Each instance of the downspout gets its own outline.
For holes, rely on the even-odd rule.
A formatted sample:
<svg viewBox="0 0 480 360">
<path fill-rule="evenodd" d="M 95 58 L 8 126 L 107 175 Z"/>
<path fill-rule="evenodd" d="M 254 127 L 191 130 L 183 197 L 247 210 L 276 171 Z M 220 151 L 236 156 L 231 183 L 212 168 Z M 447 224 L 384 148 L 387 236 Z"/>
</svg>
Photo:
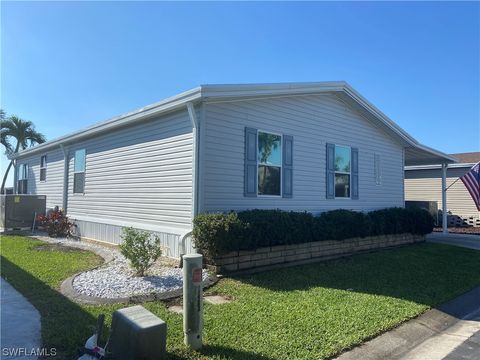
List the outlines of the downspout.
<svg viewBox="0 0 480 360">
<path fill-rule="evenodd" d="M 64 167 L 63 188 L 62 205 L 63 213 L 67 215 L 68 195 L 68 176 L 69 170 L 68 172 L 69 162 L 69 153 L 67 148 L 65 148 L 63 144 L 60 144 L 60 147 L 63 153 L 64 159 Z"/>
<path fill-rule="evenodd" d="M 192 124 L 192 137 L 193 145 L 192 164 L 192 218 L 196 216 L 198 212 L 198 160 L 199 128 L 199 124 L 193 104 L 190 101 L 187 105 L 190 120 Z"/>
<path fill-rule="evenodd" d="M 13 190 L 13 194 L 17 194 L 18 188 L 17 184 L 18 178 L 17 161 L 15 158 L 13 161 L 14 179 Z"/>
<path fill-rule="evenodd" d="M 197 118 L 194 106 L 191 102 L 187 103 L 187 108 L 189 116 L 192 126 L 192 145 L 193 149 L 192 158 L 192 220 L 197 215 L 198 211 L 198 160 L 199 130 L 200 132 L 198 118 Z M 180 259 L 180 268 L 183 264 L 183 256 L 186 252 L 185 245 L 187 238 L 191 236 L 191 231 L 182 236 L 180 240 L 181 244 Z"/>
</svg>

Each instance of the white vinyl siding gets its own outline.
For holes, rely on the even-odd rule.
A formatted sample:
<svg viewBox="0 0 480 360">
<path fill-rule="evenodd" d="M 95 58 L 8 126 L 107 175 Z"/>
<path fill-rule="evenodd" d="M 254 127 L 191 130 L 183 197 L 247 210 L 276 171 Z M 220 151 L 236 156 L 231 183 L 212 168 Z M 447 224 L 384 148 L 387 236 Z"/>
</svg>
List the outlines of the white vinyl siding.
<svg viewBox="0 0 480 360">
<path fill-rule="evenodd" d="M 191 227 L 192 195 L 192 128 L 186 110 L 135 125 L 70 146 L 68 204 L 68 216 L 82 220 L 141 227 L 142 224 L 155 227 L 159 229 L 163 227 L 187 229 Z M 73 193 L 74 155 L 77 149 L 86 149 L 86 165 L 84 194 Z"/>
<path fill-rule="evenodd" d="M 333 95 L 306 95 L 264 99 L 258 99 L 228 102 L 206 103 L 200 160 L 202 169 L 203 181 L 201 191 L 201 211 L 222 211 L 258 208 L 278 208 L 287 210 L 319 212 L 341 207 L 356 210 L 368 210 L 396 206 L 403 206 L 403 147 L 373 124 L 348 107 Z M 276 133 L 291 134 L 295 140 L 293 150 L 293 198 L 269 197 L 261 197 L 253 198 L 244 196 L 244 127 L 259 129 L 275 129 Z M 325 180 L 326 164 L 326 142 L 340 144 L 347 144 L 353 148 L 358 148 L 359 164 L 359 190 L 360 196 L 359 200 L 347 199 L 341 202 L 326 198 Z M 376 186 L 373 166 L 375 153 L 381 153 L 384 161 L 383 176 L 383 187 Z"/>
<path fill-rule="evenodd" d="M 405 200 L 436 201 L 440 211 L 442 208 L 441 183 L 441 169 L 427 169 L 423 170 L 405 170 Z M 461 180 L 459 180 L 447 190 L 447 208 L 453 215 L 466 216 L 479 216 L 480 214 L 475 205 L 468 191 Z M 471 169 L 467 167 L 462 168 L 455 168 L 447 169 L 447 188 L 456 180 Z"/>
<path fill-rule="evenodd" d="M 62 209 L 63 176 L 64 172 L 63 167 L 64 163 L 62 150 L 56 149 L 45 153 L 42 155 L 47 157 L 48 167 L 47 181 L 40 181 L 41 157 L 40 155 L 35 155 L 19 160 L 17 164 L 28 163 L 28 194 L 46 195 L 46 203 L 47 209 L 52 209 L 56 206 Z"/>
</svg>

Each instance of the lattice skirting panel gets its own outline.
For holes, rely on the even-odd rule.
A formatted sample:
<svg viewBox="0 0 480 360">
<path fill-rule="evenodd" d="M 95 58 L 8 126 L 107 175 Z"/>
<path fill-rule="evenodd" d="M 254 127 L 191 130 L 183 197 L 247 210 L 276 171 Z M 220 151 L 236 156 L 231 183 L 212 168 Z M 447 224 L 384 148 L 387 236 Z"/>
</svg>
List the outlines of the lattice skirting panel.
<svg viewBox="0 0 480 360">
<path fill-rule="evenodd" d="M 480 216 L 478 215 L 450 215 L 449 213 L 448 218 L 448 226 L 453 227 L 480 227 Z"/>
</svg>

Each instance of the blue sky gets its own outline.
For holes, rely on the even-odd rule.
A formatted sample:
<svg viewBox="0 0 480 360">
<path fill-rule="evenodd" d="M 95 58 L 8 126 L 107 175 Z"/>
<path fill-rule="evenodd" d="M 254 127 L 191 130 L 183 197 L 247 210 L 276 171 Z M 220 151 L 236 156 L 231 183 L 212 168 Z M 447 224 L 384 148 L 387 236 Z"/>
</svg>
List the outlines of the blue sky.
<svg viewBox="0 0 480 360">
<path fill-rule="evenodd" d="M 1 107 L 7 112 L 32 121 L 50 139 L 153 102 L 201 84 L 228 83 L 346 80 L 391 118 L 421 142 L 446 152 L 480 151 L 480 3 L 436 2 L 369 2 L 359 3 L 337 2 L 196 3 L 144 2 L 1 2 Z M 2 174 L 7 162 L 2 156 Z"/>
</svg>

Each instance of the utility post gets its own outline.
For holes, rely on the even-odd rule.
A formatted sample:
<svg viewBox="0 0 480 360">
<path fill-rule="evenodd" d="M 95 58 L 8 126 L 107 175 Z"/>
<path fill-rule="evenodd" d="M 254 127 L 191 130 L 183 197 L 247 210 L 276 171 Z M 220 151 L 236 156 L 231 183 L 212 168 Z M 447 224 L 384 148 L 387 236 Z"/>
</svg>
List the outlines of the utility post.
<svg viewBox="0 0 480 360">
<path fill-rule="evenodd" d="M 203 279 L 202 269 L 203 263 L 203 256 L 199 254 L 188 254 L 183 256 L 183 318 L 184 339 L 185 345 L 194 350 L 199 350 L 202 346 L 203 314 L 203 289 L 202 285 Z"/>
</svg>

